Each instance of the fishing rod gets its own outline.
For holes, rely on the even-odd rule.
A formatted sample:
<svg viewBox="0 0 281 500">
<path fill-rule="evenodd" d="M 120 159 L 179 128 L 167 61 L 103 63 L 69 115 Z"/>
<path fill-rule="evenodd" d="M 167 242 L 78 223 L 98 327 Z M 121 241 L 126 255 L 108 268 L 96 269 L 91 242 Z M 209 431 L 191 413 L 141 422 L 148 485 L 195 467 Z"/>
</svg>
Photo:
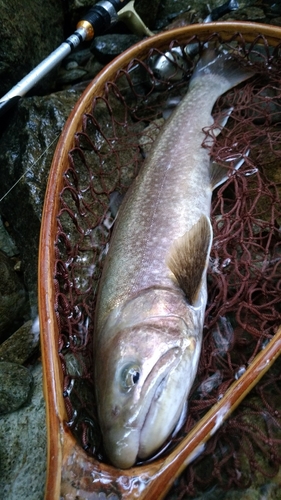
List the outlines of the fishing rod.
<svg viewBox="0 0 281 500">
<path fill-rule="evenodd" d="M 135 10 L 134 5 L 134 0 L 101 0 L 94 5 L 88 12 L 83 19 L 78 22 L 76 31 L 70 36 L 65 41 L 0 99 L 0 118 L 10 109 L 30 90 L 45 76 L 53 69 L 82 42 L 91 40 L 95 36 L 99 35 L 105 32 L 120 20 L 129 25 L 133 32 L 139 35 L 143 35 L 152 36 L 154 33 L 149 30 Z M 231 11 L 238 9 L 239 5 L 237 0 L 227 0 L 223 5 L 212 10 L 203 22 L 215 21 L 221 16 Z"/>
<path fill-rule="evenodd" d="M 83 18 L 78 22 L 76 31 L 70 36 L 56 49 L 8 92 L 0 100 L 0 118 L 23 96 L 54 68 L 82 42 L 89 41 L 95 36 L 99 35 L 105 32 L 123 17 L 125 23 L 129 18 L 134 20 L 135 23 L 143 33 L 151 35 L 151 33 L 142 21 L 134 9 L 134 1 L 124 0 L 101 0 L 93 6 Z M 124 9 L 127 3 L 129 11 Z M 122 9 L 122 17 L 120 14 Z"/>
</svg>

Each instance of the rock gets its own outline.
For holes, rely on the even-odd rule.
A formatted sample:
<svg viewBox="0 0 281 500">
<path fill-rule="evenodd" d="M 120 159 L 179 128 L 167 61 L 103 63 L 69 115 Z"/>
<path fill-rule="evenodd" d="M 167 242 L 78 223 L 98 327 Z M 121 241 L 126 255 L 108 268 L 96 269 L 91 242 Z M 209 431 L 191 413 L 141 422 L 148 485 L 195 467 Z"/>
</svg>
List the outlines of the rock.
<svg viewBox="0 0 281 500">
<path fill-rule="evenodd" d="M 32 386 L 33 378 L 31 372 L 26 368 L 18 364 L 4 361 L 0 362 L 0 415 L 12 412 L 21 407 L 28 399 Z"/>
<path fill-rule="evenodd" d="M 39 326 L 38 322 L 29 320 L 23 325 L 10 337 L 4 342 L 0 346 L 0 361 L 7 361 L 16 363 L 20 364 L 24 364 L 39 348 Z"/>
<path fill-rule="evenodd" d="M 0 417 L 0 497 L 6 500 L 43 500 L 46 474 L 46 439 L 45 406 L 42 389 L 42 367 L 39 362 L 34 368 L 32 372 L 34 383 L 31 399 L 29 404 L 12 413 Z"/>
<path fill-rule="evenodd" d="M 187 3 L 183 0 L 176 0 L 172 2 L 168 0 L 163 0 L 160 5 L 156 23 L 156 30 L 162 30 L 166 26 L 174 21 L 177 17 L 189 12 L 191 10 L 193 11 L 195 17 L 197 23 L 204 18 L 209 13 L 204 0 L 191 0 Z"/>
<path fill-rule="evenodd" d="M 184 0 L 175 0 L 171 2 L 168 0 L 163 0 L 160 5 L 158 13 L 157 20 L 155 27 L 159 30 L 166 28 L 170 29 L 192 23 L 192 24 L 204 21 L 212 10 L 222 6 L 225 2 L 221 0 L 213 0 L 210 4 L 210 10 L 204 0 L 190 0 L 187 5 Z M 246 1 L 239 1 L 239 8 L 226 14 L 218 19 L 218 21 L 234 20 L 243 21 L 241 20 L 265 22 L 273 22 L 272 16 L 274 16 L 272 9 L 268 7 L 266 13 L 266 3 L 262 4 L 259 9 L 251 4 L 257 3 L 250 0 Z M 273 10 L 275 9 L 273 1 Z M 279 7 L 277 7 L 276 12 L 277 12 Z"/>
<path fill-rule="evenodd" d="M 67 374 L 71 377 L 81 377 L 83 373 L 83 369 L 82 364 L 79 360 L 79 357 L 74 355 L 73 353 L 69 352 L 70 353 L 66 353 L 64 357 L 64 361 L 66 366 L 66 370 Z"/>
<path fill-rule="evenodd" d="M 164 123 L 164 118 L 159 118 L 155 120 L 144 129 L 143 134 L 140 138 L 139 141 L 140 147 L 143 155 L 145 158 L 148 154 L 152 146 Z"/>
<path fill-rule="evenodd" d="M 19 318 L 26 300 L 26 293 L 23 285 L 17 274 L 14 270 L 12 261 L 4 253 L 0 251 L 0 277 L 1 275 L 0 284 L 0 338 L 2 337 L 8 327 L 10 327 L 15 320 Z"/>
<path fill-rule="evenodd" d="M 219 20 L 224 21 L 229 20 L 242 21 L 242 20 L 247 21 L 264 22 L 266 21 L 266 17 L 264 11 L 260 8 L 258 8 L 251 6 L 247 8 L 240 9 L 224 16 Z"/>
<path fill-rule="evenodd" d="M 8 257 L 10 257 L 14 256 L 19 253 L 19 252 L 14 242 L 10 236 L 0 216 L 0 250 L 5 253 Z"/>
<path fill-rule="evenodd" d="M 40 0 L 27 0 L 23 2 L 20 0 L 11 0 L 8 2 L 0 2 L 0 51 L 1 55 L 0 72 L 0 96 L 4 94 L 40 62 L 52 52 L 63 40 L 63 10 L 62 3 L 54 0 L 47 0 L 43 2 Z M 52 87 L 54 80 L 53 75 L 41 82 L 41 87 L 48 88 Z"/>
<path fill-rule="evenodd" d="M 106 63 L 110 61 L 116 57 L 134 44 L 141 40 L 138 36 L 129 34 L 106 34 L 108 35 L 99 36 L 95 37 L 93 41 L 91 46 L 91 50 L 100 62 Z"/>
<path fill-rule="evenodd" d="M 0 138 L 0 198 L 4 197 L 1 203 L 1 214 L 9 224 L 11 232 L 21 255 L 25 282 L 29 293 L 30 301 L 33 312 L 32 317 L 36 316 L 37 304 L 37 266 L 40 225 L 46 186 L 55 147 L 61 131 L 68 116 L 81 93 L 73 90 L 68 90 L 42 97 L 23 98 L 19 103 L 18 110 L 14 114 L 9 125 Z M 17 181 L 15 186 L 6 196 L 6 194 Z"/>
<path fill-rule="evenodd" d="M 66 88 L 70 86 L 74 87 L 75 82 L 78 82 L 78 85 L 85 82 L 84 89 L 87 84 L 91 80 L 99 73 L 103 66 L 93 55 L 89 48 L 78 50 L 76 50 L 67 57 L 63 62 L 58 73 L 57 83 L 57 87 L 61 89 Z"/>
<path fill-rule="evenodd" d="M 135 9 L 138 14 L 141 18 L 147 27 L 152 29 L 154 28 L 160 4 L 160 0 L 153 0 L 153 2 L 150 0 L 135 0 Z"/>
<path fill-rule="evenodd" d="M 68 69 L 67 67 L 70 63 L 74 63 L 78 66 L 86 64 L 91 57 L 92 55 L 90 49 L 91 48 L 86 48 L 80 49 L 78 48 L 69 55 L 65 60 L 64 64 L 67 70 Z"/>
<path fill-rule="evenodd" d="M 178 16 L 170 23 L 164 27 L 163 26 L 163 31 L 179 28 L 192 24 L 193 24 L 200 21 L 199 20 L 197 12 L 193 10 L 187 10 L 189 11 L 183 13 Z"/>
<path fill-rule="evenodd" d="M 58 84 L 64 86 L 62 85 L 70 84 L 70 83 L 83 80 L 87 75 L 87 71 L 78 67 L 73 67 L 64 72 L 60 72 L 57 82 Z"/>
</svg>

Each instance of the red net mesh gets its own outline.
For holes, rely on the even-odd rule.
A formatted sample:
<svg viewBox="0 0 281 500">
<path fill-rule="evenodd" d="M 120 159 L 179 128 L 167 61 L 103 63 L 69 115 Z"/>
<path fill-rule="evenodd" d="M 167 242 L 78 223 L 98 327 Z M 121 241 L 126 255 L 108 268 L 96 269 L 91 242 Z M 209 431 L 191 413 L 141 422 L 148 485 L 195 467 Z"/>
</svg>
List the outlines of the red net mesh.
<svg viewBox="0 0 281 500">
<path fill-rule="evenodd" d="M 221 97 L 215 106 L 214 115 L 220 117 L 225 108 L 234 107 L 229 120 L 214 144 L 211 155 L 218 163 L 229 160 L 229 168 L 233 168 L 233 158 L 242 153 L 245 157 L 244 164 L 213 194 L 212 219 L 214 238 L 208 274 L 209 291 L 202 351 L 198 373 L 189 401 L 188 419 L 176 440 L 181 439 L 219 398 L 273 336 L 281 322 L 280 292 L 281 284 L 281 210 L 280 203 L 281 181 L 281 132 L 280 45 L 272 49 L 261 35 L 251 44 L 247 44 L 239 33 L 222 46 L 233 52 L 233 56 L 241 58 L 243 64 L 251 64 L 258 70 L 255 77 Z M 93 99 L 91 112 L 84 115 L 82 131 L 75 134 L 75 146 L 69 153 L 69 167 L 64 177 L 64 187 L 60 195 L 60 209 L 57 219 L 56 260 L 55 276 L 56 298 L 55 308 L 59 327 L 59 353 L 64 376 L 63 392 L 70 427 L 84 450 L 105 461 L 97 422 L 94 395 L 92 340 L 96 294 L 104 257 L 110 238 L 112 192 L 124 193 L 134 178 L 163 123 L 162 113 L 171 97 L 184 94 L 197 57 L 183 55 L 188 69 L 182 77 L 182 69 L 175 64 L 170 80 L 160 82 L 154 76 L 147 62 L 161 51 L 151 49 L 146 61 L 132 60 L 128 67 L 119 71 L 114 80 L 105 85 L 104 96 Z M 249 485 L 254 471 L 268 477 L 275 476 L 281 462 L 281 415 L 280 372 L 277 362 L 234 414 L 209 441 L 203 454 L 188 468 L 174 487 L 178 498 L 190 495 L 214 482 L 224 487 Z M 194 36 L 190 41 L 193 53 L 202 51 L 203 43 Z M 214 34 L 211 39 L 220 44 L 219 36 Z M 176 40 L 171 43 L 170 49 L 179 45 Z M 213 133 L 210 128 L 205 135 Z"/>
</svg>

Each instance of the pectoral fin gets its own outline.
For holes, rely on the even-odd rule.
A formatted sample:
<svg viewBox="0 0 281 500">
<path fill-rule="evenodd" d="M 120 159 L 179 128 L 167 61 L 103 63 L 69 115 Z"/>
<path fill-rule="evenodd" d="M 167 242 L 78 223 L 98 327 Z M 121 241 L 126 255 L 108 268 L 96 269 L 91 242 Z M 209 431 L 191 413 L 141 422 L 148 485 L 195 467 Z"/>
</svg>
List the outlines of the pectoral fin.
<svg viewBox="0 0 281 500">
<path fill-rule="evenodd" d="M 212 242 L 212 228 L 209 219 L 203 214 L 195 225 L 191 229 L 175 242 L 172 248 L 167 262 L 168 266 L 174 275 L 179 285 L 184 292 L 189 303 L 195 305 L 201 286 L 202 280 L 208 264 L 210 250 Z"/>
</svg>

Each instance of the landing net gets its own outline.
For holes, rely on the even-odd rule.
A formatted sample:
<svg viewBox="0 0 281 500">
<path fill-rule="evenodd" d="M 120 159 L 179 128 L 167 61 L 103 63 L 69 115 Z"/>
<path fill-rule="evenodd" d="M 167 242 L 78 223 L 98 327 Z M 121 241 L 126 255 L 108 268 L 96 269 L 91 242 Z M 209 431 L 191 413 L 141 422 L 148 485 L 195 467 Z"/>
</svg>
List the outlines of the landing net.
<svg viewBox="0 0 281 500">
<path fill-rule="evenodd" d="M 264 37 L 258 36 L 252 44 L 246 43 L 240 34 L 230 37 L 226 44 L 215 34 L 208 39 L 229 51 L 245 65 L 252 65 L 257 74 L 247 82 L 235 88 L 219 99 L 214 108 L 214 116 L 219 119 L 226 109 L 233 108 L 230 118 L 210 151 L 212 159 L 223 165 L 229 165 L 230 179 L 214 192 L 212 207 L 212 222 L 214 237 L 208 273 L 208 296 L 202 352 L 197 377 L 190 395 L 187 421 L 178 436 L 172 439 L 165 453 L 192 428 L 197 421 L 222 397 L 227 389 L 245 370 L 257 354 L 272 338 L 281 322 L 280 292 L 281 288 L 281 208 L 280 204 L 281 184 L 281 46 L 270 47 Z M 135 177 L 161 128 L 171 99 L 185 94 L 190 76 L 203 48 L 203 42 L 194 37 L 181 48 L 181 59 L 175 58 L 168 81 L 152 73 L 152 62 L 163 53 L 152 48 L 144 61 L 135 59 L 104 86 L 104 96 L 93 98 L 91 111 L 83 116 L 82 131 L 75 134 L 75 147 L 69 151 L 69 167 L 65 175 L 57 222 L 55 280 L 56 297 L 55 308 L 60 333 L 58 349 L 64 377 L 63 392 L 70 428 L 83 448 L 91 455 L 105 462 L 97 420 L 94 392 L 92 343 L 96 295 L 105 255 L 107 251 L 119 193 L 123 195 Z M 204 452 L 183 474 L 174 489 L 178 498 L 186 497 L 213 484 L 226 488 L 249 485 L 254 474 L 262 479 L 276 476 L 281 462 L 281 386 L 280 365 L 278 361 L 223 426 L 209 441 Z M 232 170 L 238 155 L 244 155 L 244 164 L 237 173 Z M 213 128 L 207 130 L 204 147 L 208 147 L 208 137 Z M 180 46 L 174 39 L 169 49 Z"/>
</svg>

